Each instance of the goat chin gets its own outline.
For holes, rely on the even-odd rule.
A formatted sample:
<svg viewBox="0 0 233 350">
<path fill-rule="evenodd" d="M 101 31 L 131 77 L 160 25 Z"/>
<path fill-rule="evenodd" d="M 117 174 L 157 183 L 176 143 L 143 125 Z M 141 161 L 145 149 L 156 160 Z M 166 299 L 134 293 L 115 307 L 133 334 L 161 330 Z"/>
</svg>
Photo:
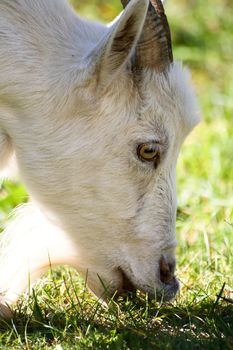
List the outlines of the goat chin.
<svg viewBox="0 0 233 350">
<path fill-rule="evenodd" d="M 3 234 L 0 249 L 1 253 L 0 280 L 0 315 L 5 318 L 10 318 L 12 314 L 10 307 L 28 287 L 29 292 L 35 280 L 39 277 L 51 266 L 62 264 L 68 264 L 73 265 L 73 260 L 77 259 L 77 253 L 74 247 L 63 232 L 49 223 L 39 210 L 30 203 L 16 210 L 15 217 Z"/>
</svg>

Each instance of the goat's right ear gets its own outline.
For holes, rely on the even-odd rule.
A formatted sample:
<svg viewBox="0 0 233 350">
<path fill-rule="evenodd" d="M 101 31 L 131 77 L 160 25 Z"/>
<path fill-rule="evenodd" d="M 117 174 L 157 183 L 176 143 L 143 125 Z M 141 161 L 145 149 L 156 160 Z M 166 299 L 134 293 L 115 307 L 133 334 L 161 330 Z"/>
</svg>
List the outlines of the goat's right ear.
<svg viewBox="0 0 233 350">
<path fill-rule="evenodd" d="M 140 37 L 141 32 L 142 32 L 149 4 L 149 0 L 131 0 L 119 17 L 113 23 L 109 28 L 107 33 L 97 46 L 92 54 L 92 58 L 94 58 L 96 63 L 96 69 L 99 81 L 104 85 L 108 84 L 119 70 L 129 61 Z"/>
</svg>

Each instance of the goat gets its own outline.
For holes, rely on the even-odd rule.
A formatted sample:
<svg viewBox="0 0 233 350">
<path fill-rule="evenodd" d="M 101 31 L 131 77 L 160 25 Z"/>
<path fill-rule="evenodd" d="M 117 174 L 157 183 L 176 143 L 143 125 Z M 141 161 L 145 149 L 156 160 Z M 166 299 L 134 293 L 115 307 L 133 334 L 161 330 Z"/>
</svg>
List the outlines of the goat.
<svg viewBox="0 0 233 350">
<path fill-rule="evenodd" d="M 177 158 L 183 141 L 199 120 L 195 95 L 189 81 L 189 73 L 178 63 L 173 61 L 170 32 L 161 0 L 122 0 L 124 10 L 110 26 L 81 19 L 65 0 L 1 0 L 0 5 L 0 169 L 5 169 L 14 158 L 21 179 L 25 184 L 30 195 L 30 203 L 18 209 L 15 218 L 6 228 L 1 238 L 0 255 L 0 309 L 3 316 L 10 317 L 10 306 L 30 284 L 52 265 L 65 264 L 75 267 L 82 276 L 86 275 L 89 288 L 100 298 L 105 299 L 103 283 L 111 294 L 138 289 L 152 296 L 157 295 L 169 300 L 174 297 L 179 289 L 179 283 L 175 275 L 175 255 L 176 239 L 175 235 L 176 201 L 175 179 Z"/>
</svg>

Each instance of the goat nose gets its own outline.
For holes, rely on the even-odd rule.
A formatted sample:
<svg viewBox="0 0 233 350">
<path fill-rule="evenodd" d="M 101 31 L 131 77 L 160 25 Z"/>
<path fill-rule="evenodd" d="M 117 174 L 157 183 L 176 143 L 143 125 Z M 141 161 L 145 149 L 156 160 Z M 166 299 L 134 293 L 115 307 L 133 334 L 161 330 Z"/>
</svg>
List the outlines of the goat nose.
<svg viewBox="0 0 233 350">
<path fill-rule="evenodd" d="M 170 284 L 173 282 L 174 278 L 175 262 L 169 263 L 166 258 L 162 255 L 159 261 L 160 277 L 161 282 L 165 284 Z"/>
</svg>

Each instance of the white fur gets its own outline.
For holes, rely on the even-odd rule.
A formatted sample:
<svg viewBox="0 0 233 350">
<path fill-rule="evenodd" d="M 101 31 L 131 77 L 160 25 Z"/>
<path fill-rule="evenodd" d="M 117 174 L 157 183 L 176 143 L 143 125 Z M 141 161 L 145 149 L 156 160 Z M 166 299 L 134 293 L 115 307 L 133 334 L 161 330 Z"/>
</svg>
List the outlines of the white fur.
<svg viewBox="0 0 233 350">
<path fill-rule="evenodd" d="M 77 268 L 84 277 L 88 269 L 88 282 L 92 290 L 100 297 L 104 291 L 99 278 L 113 291 L 121 288 L 122 280 L 118 268 L 122 269 L 139 289 L 153 293 L 154 288 L 161 288 L 158 276 L 159 260 L 162 254 L 170 261 L 174 263 L 176 201 L 175 178 L 176 160 L 183 140 L 198 121 L 194 96 L 189 84 L 189 77 L 179 64 L 174 64 L 166 75 L 144 70 L 137 86 L 131 71 L 128 67 L 130 59 L 142 29 L 148 4 L 147 0 L 133 0 L 119 18 L 109 28 L 97 23 L 85 21 L 74 14 L 65 0 L 1 0 L 0 5 L 0 168 L 5 168 L 11 155 L 15 155 L 21 178 L 26 185 L 31 198 L 31 204 L 21 209 L 15 220 L 6 229 L 1 242 L 0 261 L 0 289 L 2 297 L 2 313 L 7 314 L 5 305 L 14 302 L 22 291 L 27 289 L 28 282 L 41 275 L 50 265 L 69 264 Z M 151 164 L 143 163 L 137 158 L 136 150 L 137 144 L 157 140 L 164 155 L 157 170 Z M 135 39 L 126 51 L 119 50 L 119 54 L 113 50 L 117 33 L 123 30 L 130 16 L 134 18 L 130 31 Z"/>
</svg>

